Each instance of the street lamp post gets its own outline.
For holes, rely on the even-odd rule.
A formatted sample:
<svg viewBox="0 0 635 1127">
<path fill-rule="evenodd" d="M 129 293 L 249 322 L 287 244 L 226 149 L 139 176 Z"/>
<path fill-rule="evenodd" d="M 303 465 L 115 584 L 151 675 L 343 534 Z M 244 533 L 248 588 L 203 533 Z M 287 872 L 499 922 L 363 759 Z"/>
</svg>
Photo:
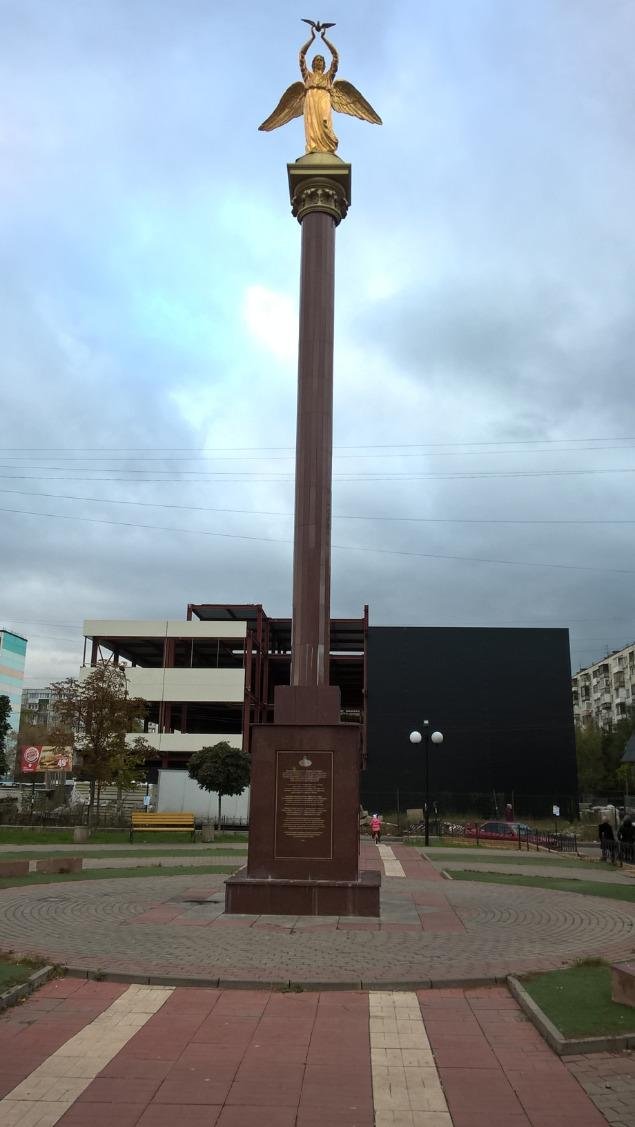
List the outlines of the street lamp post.
<svg viewBox="0 0 635 1127">
<path fill-rule="evenodd" d="M 443 734 L 439 731 L 434 731 L 430 734 L 428 720 L 423 720 L 423 734 L 417 730 L 412 731 L 409 736 L 410 742 L 414 745 L 419 745 L 423 740 L 424 746 L 425 795 L 424 810 L 424 842 L 426 847 L 429 846 L 429 743 L 431 742 L 436 745 L 440 745 L 443 741 Z"/>
</svg>

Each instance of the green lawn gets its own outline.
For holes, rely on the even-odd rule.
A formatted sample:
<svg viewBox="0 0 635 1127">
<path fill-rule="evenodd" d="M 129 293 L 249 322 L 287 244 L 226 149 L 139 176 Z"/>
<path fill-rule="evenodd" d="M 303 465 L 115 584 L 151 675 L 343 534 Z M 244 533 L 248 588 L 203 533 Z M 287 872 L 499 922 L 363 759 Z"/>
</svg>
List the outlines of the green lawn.
<svg viewBox="0 0 635 1127">
<path fill-rule="evenodd" d="M 570 968 L 529 977 L 522 980 L 523 987 L 564 1036 L 597 1036 L 635 1031 L 635 1008 L 614 1003 L 611 999 L 611 978 L 609 965 L 594 965 L 593 960 Z"/>
<path fill-rule="evenodd" d="M 44 964 L 40 962 L 27 959 L 28 960 L 13 959 L 9 956 L 0 954 L 0 993 L 7 991 L 12 987 L 23 983 Z"/>
<path fill-rule="evenodd" d="M 193 845 L 188 848 L 179 849 L 177 854 L 168 847 L 159 847 L 138 851 L 133 845 L 127 849 L 111 849 L 107 847 L 88 850 L 82 845 L 78 845 L 71 854 L 67 851 L 42 846 L 39 850 L 9 851 L 0 851 L 0 862 L 14 860 L 36 860 L 36 859 L 74 856 L 89 859 L 99 859 L 135 857 L 140 859 L 159 857 L 207 857 L 212 858 L 223 853 L 223 845 Z M 237 848 L 232 846 L 231 855 L 240 860 L 247 852 L 247 846 Z"/>
<path fill-rule="evenodd" d="M 36 845 L 59 844 L 73 844 L 73 829 L 23 829 L 7 826 L 0 826 L 0 844 L 32 844 Z M 149 833 L 135 833 L 134 842 L 148 844 L 191 844 L 191 833 L 151 832 Z M 90 836 L 90 843 L 115 845 L 120 843 L 129 844 L 129 829 L 97 829 Z M 247 843 L 247 832 L 242 833 L 223 833 L 215 835 L 215 842 L 222 843 L 226 842 Z"/>
<path fill-rule="evenodd" d="M 456 862 L 478 860 L 478 864 L 535 865 L 547 867 L 565 866 L 577 869 L 599 871 L 614 871 L 619 872 L 619 868 L 606 865 L 600 866 L 599 862 L 580 860 L 575 854 L 553 854 L 549 855 L 532 853 L 524 853 L 509 851 L 493 851 L 474 857 L 464 858 L 451 851 L 430 852 L 430 860 L 434 862 L 452 861 Z"/>
<path fill-rule="evenodd" d="M 603 883 L 577 878 L 564 878 L 518 874 L 509 874 L 464 870 L 452 870 L 451 875 L 452 879 L 497 884 L 537 887 L 549 890 L 571 892 L 630 902 L 635 902 L 635 884 L 631 885 Z"/>
<path fill-rule="evenodd" d="M 0 889 L 21 886 L 75 881 L 156 877 L 183 876 L 202 876 L 210 874 L 227 874 L 235 872 L 239 865 L 170 866 L 156 865 L 122 869 L 121 868 L 89 870 L 64 874 L 54 874 L 36 873 L 25 876 L 0 878 Z"/>
</svg>

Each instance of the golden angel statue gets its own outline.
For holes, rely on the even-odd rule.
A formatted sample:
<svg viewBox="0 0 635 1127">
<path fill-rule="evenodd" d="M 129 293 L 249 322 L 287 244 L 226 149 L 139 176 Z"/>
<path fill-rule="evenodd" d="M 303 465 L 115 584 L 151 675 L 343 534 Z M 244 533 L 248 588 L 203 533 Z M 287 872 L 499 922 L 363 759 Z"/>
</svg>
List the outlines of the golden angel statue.
<svg viewBox="0 0 635 1127">
<path fill-rule="evenodd" d="M 276 110 L 258 127 L 262 131 L 272 131 L 304 113 L 306 152 L 336 153 L 338 141 L 332 126 L 332 110 L 345 113 L 376 124 L 382 124 L 381 119 L 357 89 L 349 82 L 335 79 L 339 63 L 337 50 L 326 37 L 325 30 L 336 25 L 303 20 L 311 25 L 311 37 L 301 48 L 299 54 L 299 66 L 303 81 L 294 82 L 282 96 Z M 331 65 L 327 71 L 323 55 L 316 55 L 309 71 L 306 62 L 306 55 L 316 37 L 318 32 L 331 55 Z"/>
</svg>

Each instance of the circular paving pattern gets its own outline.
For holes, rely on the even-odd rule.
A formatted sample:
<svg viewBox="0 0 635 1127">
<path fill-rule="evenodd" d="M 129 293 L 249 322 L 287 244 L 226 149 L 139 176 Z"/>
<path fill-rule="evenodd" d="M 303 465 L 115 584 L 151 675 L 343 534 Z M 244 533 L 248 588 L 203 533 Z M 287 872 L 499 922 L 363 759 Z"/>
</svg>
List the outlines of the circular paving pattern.
<svg viewBox="0 0 635 1127">
<path fill-rule="evenodd" d="M 576 894 L 521 887 L 383 878 L 381 921 L 308 918 L 223 916 L 223 879 L 191 876 L 95 881 L 5 889 L 0 895 L 0 947 L 39 956 L 74 967 L 121 974 L 202 977 L 208 980 L 230 981 L 383 984 L 491 978 L 534 969 L 549 969 L 583 956 L 600 955 L 615 961 L 635 951 L 635 905 Z"/>
</svg>

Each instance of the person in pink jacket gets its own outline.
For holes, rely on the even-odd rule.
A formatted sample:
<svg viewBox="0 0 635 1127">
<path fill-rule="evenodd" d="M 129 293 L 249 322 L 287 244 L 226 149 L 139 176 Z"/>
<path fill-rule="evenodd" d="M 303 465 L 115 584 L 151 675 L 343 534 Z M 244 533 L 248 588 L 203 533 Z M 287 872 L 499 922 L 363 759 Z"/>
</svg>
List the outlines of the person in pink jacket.
<svg viewBox="0 0 635 1127">
<path fill-rule="evenodd" d="M 379 843 L 381 838 L 382 822 L 381 817 L 377 814 L 373 814 L 370 824 L 371 832 L 374 843 Z"/>
</svg>

